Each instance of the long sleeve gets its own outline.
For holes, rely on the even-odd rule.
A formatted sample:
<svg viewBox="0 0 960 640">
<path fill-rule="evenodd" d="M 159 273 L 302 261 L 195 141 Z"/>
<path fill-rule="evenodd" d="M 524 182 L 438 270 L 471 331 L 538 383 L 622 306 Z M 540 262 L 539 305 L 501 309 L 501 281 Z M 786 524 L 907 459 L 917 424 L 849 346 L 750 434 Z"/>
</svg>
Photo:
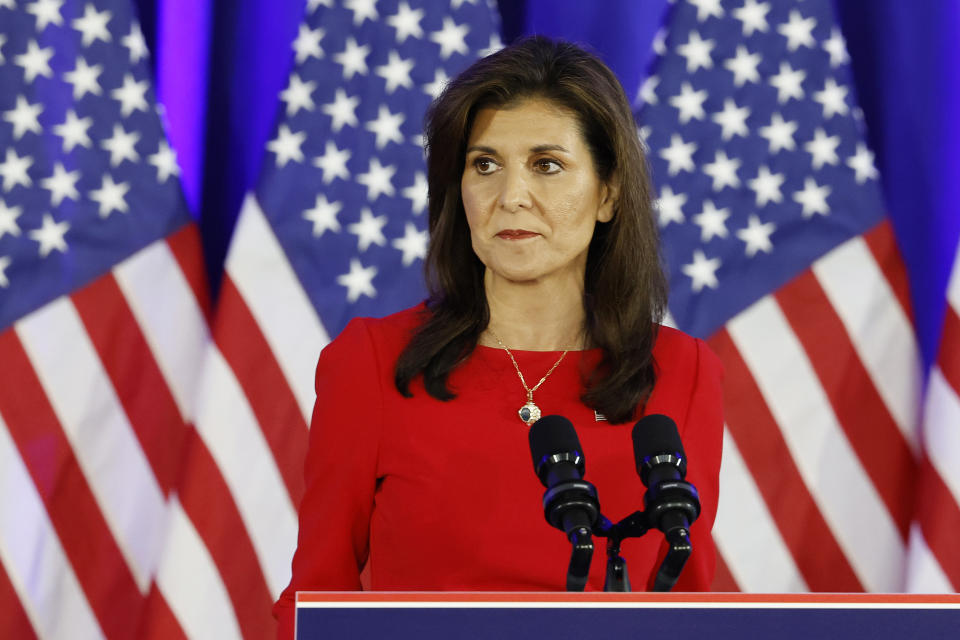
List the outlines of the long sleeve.
<svg viewBox="0 0 960 640">
<path fill-rule="evenodd" d="M 296 590 L 360 590 L 360 572 L 369 554 L 369 531 L 377 480 L 378 453 L 383 416 L 380 366 L 365 323 L 354 320 L 320 355 L 316 372 L 317 399 L 313 414 L 305 465 L 305 493 L 299 511 L 298 545 L 293 561 L 291 583 L 284 591 L 274 608 L 279 624 L 278 638 L 293 638 L 295 596 Z"/>
</svg>

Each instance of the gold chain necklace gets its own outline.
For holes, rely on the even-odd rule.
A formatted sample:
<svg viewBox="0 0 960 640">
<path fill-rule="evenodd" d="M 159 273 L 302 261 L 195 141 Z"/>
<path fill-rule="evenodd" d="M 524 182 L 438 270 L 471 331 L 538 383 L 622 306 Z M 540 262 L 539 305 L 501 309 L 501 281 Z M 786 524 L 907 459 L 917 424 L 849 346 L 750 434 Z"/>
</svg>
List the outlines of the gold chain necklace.
<svg viewBox="0 0 960 640">
<path fill-rule="evenodd" d="M 499 337 L 493 331 L 488 328 L 488 330 L 509 357 L 527 394 L 527 402 L 519 409 L 518 414 L 521 420 L 529 426 L 541 418 L 541 410 L 533 401 L 533 394 L 545 381 L 559 365 L 569 351 L 564 350 L 558 359 L 533 388 L 529 388 L 515 358 L 511 352 Z"/>
</svg>

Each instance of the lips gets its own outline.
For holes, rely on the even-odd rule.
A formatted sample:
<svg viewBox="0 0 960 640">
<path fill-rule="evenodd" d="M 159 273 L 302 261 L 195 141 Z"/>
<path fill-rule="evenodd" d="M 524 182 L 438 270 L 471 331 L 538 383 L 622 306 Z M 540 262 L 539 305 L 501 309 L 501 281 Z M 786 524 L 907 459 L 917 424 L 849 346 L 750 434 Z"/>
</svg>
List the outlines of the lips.
<svg viewBox="0 0 960 640">
<path fill-rule="evenodd" d="M 497 233 L 496 237 L 508 240 L 517 240 L 527 238 L 531 238 L 540 235 L 540 234 L 531 231 L 519 229 L 507 229 Z"/>
</svg>

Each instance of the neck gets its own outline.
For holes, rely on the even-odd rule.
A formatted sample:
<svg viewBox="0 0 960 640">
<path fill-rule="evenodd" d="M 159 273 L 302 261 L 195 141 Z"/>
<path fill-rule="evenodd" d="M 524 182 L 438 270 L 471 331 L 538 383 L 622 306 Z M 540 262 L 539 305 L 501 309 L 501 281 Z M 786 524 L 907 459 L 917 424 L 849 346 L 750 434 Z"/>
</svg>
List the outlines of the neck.
<svg viewBox="0 0 960 640">
<path fill-rule="evenodd" d="M 583 285 L 582 280 L 539 282 L 513 282 L 494 277 L 488 269 L 485 276 L 485 291 L 490 314 L 490 323 L 480 338 L 480 345 L 500 347 L 495 336 L 499 337 L 509 349 L 538 351 L 580 350 L 587 347 L 584 331 Z"/>
</svg>

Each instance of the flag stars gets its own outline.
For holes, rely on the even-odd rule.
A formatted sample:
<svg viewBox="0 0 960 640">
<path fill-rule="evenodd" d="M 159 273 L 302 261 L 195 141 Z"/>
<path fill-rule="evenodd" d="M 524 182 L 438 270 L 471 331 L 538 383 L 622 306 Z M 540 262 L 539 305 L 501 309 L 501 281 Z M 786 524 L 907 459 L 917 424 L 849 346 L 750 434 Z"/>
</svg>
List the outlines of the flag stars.
<svg viewBox="0 0 960 640">
<path fill-rule="evenodd" d="M 28 236 L 39 244 L 38 250 L 40 257 L 44 258 L 48 256 L 51 252 L 55 250 L 61 253 L 65 253 L 68 247 L 65 239 L 65 235 L 70 227 L 69 223 L 65 221 L 61 222 L 55 222 L 53 218 L 49 213 L 44 213 L 42 220 L 42 224 L 40 228 L 29 231 Z"/>
<path fill-rule="evenodd" d="M 751 214 L 748 219 L 748 226 L 735 232 L 736 236 L 745 243 L 745 255 L 750 258 L 754 257 L 757 253 L 761 251 L 768 254 L 772 253 L 773 247 L 770 237 L 777 227 L 772 222 L 762 223 L 757 215 Z"/>
<path fill-rule="evenodd" d="M 402 264 L 405 268 L 411 265 L 418 259 L 423 260 L 426 256 L 428 233 L 425 231 L 418 230 L 413 223 L 407 222 L 405 226 L 405 232 L 403 237 L 397 238 L 392 241 L 392 246 L 402 252 Z"/>
<path fill-rule="evenodd" d="M 333 141 L 328 140 L 326 143 L 324 154 L 314 159 L 313 164 L 322 170 L 322 180 L 324 184 L 330 184 L 334 179 L 339 178 L 343 180 L 349 179 L 350 173 L 347 167 L 347 163 L 352 154 L 349 149 L 340 150 Z"/>
<path fill-rule="evenodd" d="M 798 10 L 791 10 L 788 22 L 780 25 L 777 31 L 787 38 L 787 47 L 789 51 L 795 51 L 801 46 L 812 48 L 816 45 L 813 37 L 812 32 L 816 25 L 816 21 L 813 17 L 807 18 L 803 18 Z"/>
<path fill-rule="evenodd" d="M 0 165 L 0 175 L 3 179 L 3 187 L 4 191 L 8 192 L 18 184 L 29 188 L 32 184 L 32 180 L 27 172 L 28 168 L 33 164 L 33 160 L 29 155 L 21 157 L 17 153 L 12 147 L 7 147 L 5 160 Z"/>
<path fill-rule="evenodd" d="M 114 124 L 114 131 L 112 137 L 101 142 L 101 146 L 110 152 L 110 164 L 114 167 L 118 166 L 125 160 L 132 162 L 136 162 L 140 159 L 134 145 L 140 140 L 140 133 L 136 131 L 126 132 L 120 123 Z"/>
<path fill-rule="evenodd" d="M 758 71 L 758 66 L 761 61 L 761 54 L 751 54 L 744 45 L 738 45 L 735 56 L 729 59 L 724 62 L 724 67 L 733 73 L 734 78 L 733 80 L 735 87 L 741 87 L 747 82 L 760 83 L 760 75 Z"/>
<path fill-rule="evenodd" d="M 830 57 L 830 63 L 832 67 L 839 67 L 849 61 L 845 40 L 837 27 L 833 27 L 829 38 L 823 42 L 823 47 Z"/>
<path fill-rule="evenodd" d="M 679 110 L 678 116 L 680 124 L 685 124 L 692 119 L 702 120 L 705 116 L 703 104 L 707 97 L 707 90 L 694 91 L 690 83 L 684 82 L 681 86 L 681 93 L 669 99 L 670 104 Z"/>
<path fill-rule="evenodd" d="M 158 183 L 163 183 L 167 181 L 170 176 L 177 176 L 180 172 L 177 162 L 176 153 L 169 145 L 165 139 L 161 139 L 156 153 L 148 156 L 148 162 L 156 168 L 157 172 L 157 179 Z"/>
<path fill-rule="evenodd" d="M 804 185 L 804 189 L 793 194 L 793 200 L 802 205 L 802 214 L 803 218 L 808 219 L 817 214 L 825 216 L 829 214 L 830 210 L 826 200 L 832 189 L 827 185 L 819 186 L 812 177 L 806 177 Z"/>
<path fill-rule="evenodd" d="M 727 98 L 724 103 L 724 109 L 720 112 L 715 113 L 712 118 L 714 122 L 721 126 L 721 136 L 722 140 L 727 141 L 731 139 L 736 135 L 743 137 L 747 137 L 749 133 L 746 123 L 746 119 L 750 116 L 750 109 L 747 107 L 738 107 L 732 98 Z"/>
<path fill-rule="evenodd" d="M 288 85 L 280 94 L 280 99 L 286 103 L 286 114 L 288 117 L 296 115 L 302 109 L 308 111 L 314 110 L 316 105 L 312 97 L 312 92 L 317 88 L 317 83 L 313 81 L 304 82 L 297 73 L 292 73 Z"/>
<path fill-rule="evenodd" d="M 796 148 L 796 143 L 794 137 L 799 125 L 794 121 L 785 122 L 780 113 L 774 113 L 771 118 L 771 122 L 769 126 L 760 127 L 759 134 L 769 141 L 769 151 L 772 155 L 783 149 L 792 150 Z"/>
<path fill-rule="evenodd" d="M 465 25 L 458 25 L 451 17 L 444 17 L 442 30 L 431 33 L 430 40 L 441 46 L 440 56 L 445 60 L 449 58 L 454 53 L 466 55 L 470 52 L 465 40 L 470 28 Z"/>
<path fill-rule="evenodd" d="M 301 64 L 309 58 L 312 57 L 319 59 L 323 57 L 324 53 L 320 45 L 325 33 L 322 29 L 311 30 L 305 22 L 300 22 L 298 35 L 292 45 L 295 52 L 296 63 Z"/>
<path fill-rule="evenodd" d="M 668 162 L 668 174 L 672 176 L 677 174 L 681 171 L 687 171 L 691 172 L 695 169 L 692 157 L 698 146 L 693 142 L 685 143 L 679 134 L 673 134 L 671 137 L 671 142 L 670 146 L 660 151 L 659 155 Z"/>
<path fill-rule="evenodd" d="M 437 98 L 446 86 L 450 79 L 446 72 L 441 68 L 437 68 L 435 71 L 434 80 L 430 83 L 423 85 L 423 90 L 434 99 Z"/>
<path fill-rule="evenodd" d="M 312 223 L 312 235 L 318 238 L 323 236 L 325 232 L 330 231 L 336 234 L 342 229 L 337 217 L 342 208 L 342 203 L 337 201 L 330 203 L 323 194 L 316 195 L 316 200 L 313 208 L 304 211 L 302 215 L 304 219 Z"/>
<path fill-rule="evenodd" d="M 428 184 L 424 173 L 420 171 L 415 173 L 414 184 L 403 189 L 401 193 L 403 197 L 411 200 L 411 210 L 416 215 L 421 215 L 425 209 L 428 201 Z"/>
<path fill-rule="evenodd" d="M 51 191 L 51 204 L 55 207 L 59 206 L 65 198 L 69 198 L 76 202 L 81 197 L 75 185 L 80 177 L 80 170 L 75 170 L 68 173 L 61 162 L 56 162 L 51 176 L 41 180 L 41 186 L 45 189 Z"/>
<path fill-rule="evenodd" d="M 742 23 L 742 29 L 743 35 L 748 37 L 756 31 L 765 32 L 769 31 L 769 25 L 766 18 L 767 13 L 770 11 L 770 4 L 766 2 L 759 3 L 754 0 L 745 0 L 743 7 L 736 9 L 732 11 L 733 16 Z"/>
<path fill-rule="evenodd" d="M 681 266 L 681 272 L 691 278 L 691 286 L 694 293 L 698 293 L 705 287 L 713 289 L 717 288 L 719 284 L 716 274 L 722 263 L 720 258 L 712 258 L 708 259 L 702 250 L 696 249 L 694 253 L 692 262 Z"/>
<path fill-rule="evenodd" d="M 660 80 L 658 76 L 653 75 L 646 78 L 640 88 L 638 94 L 639 101 L 643 104 L 654 105 L 658 103 L 658 98 L 656 92 L 656 88 L 659 84 Z"/>
<path fill-rule="evenodd" d="M 390 142 L 394 142 L 399 144 L 403 142 L 403 137 L 400 131 L 400 127 L 405 119 L 403 112 L 393 114 L 386 105 L 381 104 L 378 111 L 378 116 L 376 120 L 371 121 L 366 124 L 365 128 L 376 135 L 376 140 L 375 144 L 377 149 L 382 149 Z"/>
<path fill-rule="evenodd" d="M 376 290 L 372 283 L 373 279 L 377 274 L 377 268 L 372 265 L 369 267 L 363 267 L 362 263 L 357 259 L 351 259 L 349 272 L 338 276 L 337 283 L 347 288 L 347 302 L 354 303 L 363 295 L 372 298 L 376 297 Z"/>
<path fill-rule="evenodd" d="M 6 63 L 5 57 L 2 50 L 7 40 L 7 36 L 1 33 L 0 34 L 0 64 Z"/>
<path fill-rule="evenodd" d="M 292 132 L 286 124 L 281 124 L 278 129 L 277 137 L 266 144 L 268 149 L 275 154 L 278 167 L 283 167 L 290 161 L 303 162 L 304 156 L 301 147 L 306 138 L 306 132 Z"/>
<path fill-rule="evenodd" d="M 795 70 L 786 62 L 781 62 L 780 69 L 778 74 L 770 78 L 770 83 L 778 92 L 778 102 L 782 104 L 786 103 L 791 98 L 801 99 L 805 96 L 802 87 L 802 83 L 806 76 L 806 72 L 801 69 Z"/>
<path fill-rule="evenodd" d="M 804 145 L 804 149 L 811 154 L 811 163 L 814 170 L 820 169 L 823 165 L 827 164 L 834 165 L 838 164 L 839 160 L 836 150 L 840 143 L 840 136 L 828 136 L 822 128 L 817 128 L 814 133 L 814 139 L 808 142 Z"/>
<path fill-rule="evenodd" d="M 680 45 L 677 49 L 678 53 L 686 59 L 686 68 L 688 73 L 692 73 L 701 68 L 708 69 L 713 67 L 713 62 L 711 56 L 711 52 L 715 46 L 714 40 L 703 40 L 697 31 L 691 31 L 689 38 L 686 44 Z"/>
<path fill-rule="evenodd" d="M 728 158 L 724 151 L 720 150 L 716 152 L 714 162 L 705 165 L 703 169 L 704 173 L 713 179 L 712 187 L 714 191 L 720 191 L 725 187 L 738 188 L 741 183 L 736 171 L 742 164 L 741 160 L 737 158 Z"/>
<path fill-rule="evenodd" d="M 767 166 L 759 166 L 757 177 L 748 181 L 748 187 L 756 193 L 756 207 L 762 207 L 771 202 L 780 203 L 783 199 L 781 188 L 785 180 L 785 175 L 777 173 L 771 173 Z"/>
<path fill-rule="evenodd" d="M 348 232 L 357 235 L 358 251 L 362 253 L 368 249 L 372 244 L 383 246 L 386 244 L 386 239 L 383 233 L 383 229 L 388 220 L 386 215 L 378 216 L 374 216 L 369 208 L 363 208 L 361 211 L 361 216 L 360 220 L 347 226 Z"/>
<path fill-rule="evenodd" d="M 353 25 L 359 27 L 366 20 L 375 21 L 379 18 L 379 14 L 376 8 L 376 0 L 345 0 L 344 7 L 353 12 Z"/>
<path fill-rule="evenodd" d="M 27 45 L 27 49 L 25 53 L 14 56 L 14 63 L 24 69 L 24 80 L 28 83 L 34 82 L 38 76 L 50 78 L 53 74 L 49 62 L 54 53 L 54 47 L 40 48 L 35 40 L 31 40 Z"/>
<path fill-rule="evenodd" d="M 121 44 L 128 49 L 131 63 L 135 64 L 148 57 L 149 53 L 147 45 L 139 25 L 137 22 L 133 22 L 129 33 L 121 38 Z"/>
<path fill-rule="evenodd" d="M 331 127 L 334 133 L 339 132 L 345 124 L 356 128 L 358 120 L 356 113 L 356 109 L 360 102 L 360 98 L 348 96 L 343 89 L 337 88 L 333 102 L 323 105 L 321 111 L 332 118 Z"/>
<path fill-rule="evenodd" d="M 92 141 L 88 134 L 88 130 L 93 125 L 93 120 L 91 117 L 79 118 L 74 110 L 70 109 L 66 114 L 64 122 L 53 127 L 54 134 L 63 139 L 63 149 L 64 153 L 69 153 L 74 147 L 79 146 L 87 148 L 92 148 Z"/>
<path fill-rule="evenodd" d="M 725 222 L 731 215 L 728 208 L 718 209 L 711 200 L 705 200 L 702 212 L 693 216 L 692 220 L 696 224 L 701 227 L 701 241 L 705 243 L 716 237 L 725 238 L 729 235 Z"/>
<path fill-rule="evenodd" d="M 3 199 L 0 197 L 0 240 L 7 234 L 14 237 L 20 236 L 21 230 L 16 220 L 24 213 L 22 207 L 18 206 L 8 207 Z"/>
<path fill-rule="evenodd" d="M 146 98 L 146 93 L 149 87 L 148 80 L 136 81 L 130 73 L 125 75 L 122 86 L 112 91 L 111 96 L 121 104 L 121 116 L 128 117 L 135 111 L 140 111 L 147 112 L 149 108 Z"/>
<path fill-rule="evenodd" d="M 396 40 L 398 44 L 402 44 L 409 36 L 418 39 L 423 38 L 424 32 L 420 23 L 424 15 L 423 9 L 411 9 L 409 5 L 406 1 L 401 1 L 398 6 L 397 14 L 390 16 L 386 19 L 387 24 L 396 30 Z"/>
<path fill-rule="evenodd" d="M 28 131 L 39 135 L 42 131 L 38 118 L 43 109 L 42 103 L 30 104 L 23 95 L 18 95 L 14 109 L 4 112 L 4 120 L 11 123 L 13 127 L 13 136 L 15 140 L 21 139 Z"/>
<path fill-rule="evenodd" d="M 502 49 L 504 45 L 498 33 L 494 32 L 490 34 L 490 38 L 486 47 L 477 51 L 477 55 L 482 58 L 497 52 Z"/>
<path fill-rule="evenodd" d="M 686 204 L 688 198 L 686 194 L 682 193 L 674 193 L 672 189 L 669 185 L 664 185 L 661 190 L 659 199 L 654 202 L 654 206 L 658 212 L 658 221 L 660 228 L 665 227 L 672 222 L 682 224 L 685 220 L 685 216 L 682 210 L 683 205 Z"/>
<path fill-rule="evenodd" d="M 119 183 L 115 183 L 113 179 L 109 174 L 105 174 L 102 179 L 100 188 L 89 192 L 89 198 L 99 204 L 99 217 L 106 219 L 114 210 L 124 214 L 130 210 L 125 198 L 130 188 L 129 183 L 123 182 Z"/>
<path fill-rule="evenodd" d="M 0 256 L 0 288 L 5 288 L 9 287 L 10 282 L 6 273 L 6 270 L 10 265 L 12 261 L 8 256 Z"/>
<path fill-rule="evenodd" d="M 64 77 L 65 81 L 73 85 L 73 96 L 74 100 L 80 100 L 87 92 L 97 96 L 102 94 L 102 89 L 99 83 L 99 76 L 103 70 L 102 65 L 97 64 L 90 66 L 82 56 L 78 56 L 75 65 L 74 70 L 64 73 Z"/>
<path fill-rule="evenodd" d="M 93 4 L 88 3 L 85 7 L 83 16 L 72 21 L 73 28 L 81 32 L 82 36 L 81 40 L 84 47 L 88 47 L 97 40 L 105 42 L 110 42 L 111 38 L 107 25 L 112 17 L 110 11 L 97 12 Z"/>
<path fill-rule="evenodd" d="M 831 77 L 826 79 L 823 91 L 814 92 L 813 99 L 822 105 L 823 109 L 823 118 L 827 119 L 837 115 L 843 116 L 849 114 L 849 109 L 845 99 L 849 91 L 847 87 L 836 83 L 835 79 Z"/>
<path fill-rule="evenodd" d="M 702 23 L 711 17 L 722 18 L 724 14 L 720 4 L 720 0 L 689 0 L 689 3 L 697 7 L 697 20 Z"/>
<path fill-rule="evenodd" d="M 356 181 L 367 188 L 367 194 L 368 198 L 371 202 L 377 199 L 381 195 L 394 196 L 395 190 L 391 180 L 396 172 L 396 167 L 392 165 L 383 166 L 376 157 L 370 159 L 369 169 L 367 173 L 358 175 Z"/>
<path fill-rule="evenodd" d="M 343 67 L 342 73 L 345 80 L 350 80 L 356 74 L 366 75 L 369 71 L 366 59 L 370 52 L 370 48 L 367 44 L 362 46 L 357 43 L 356 39 L 352 37 L 348 37 L 346 41 L 344 50 L 334 56 L 334 61 Z"/>
<path fill-rule="evenodd" d="M 389 94 L 394 93 L 398 87 L 411 88 L 413 84 L 410 74 L 414 66 L 414 61 L 400 58 L 396 51 L 392 50 L 389 53 L 389 59 L 387 64 L 375 68 L 376 74 L 381 77 L 386 81 L 385 91 Z"/>
<path fill-rule="evenodd" d="M 25 10 L 36 17 L 36 29 L 38 33 L 43 31 L 48 25 L 52 24 L 58 26 L 63 25 L 63 18 L 61 14 L 61 8 L 65 0 L 38 0 L 25 6 Z"/>
<path fill-rule="evenodd" d="M 868 180 L 872 179 L 876 179 L 879 175 L 874 163 L 874 154 L 862 143 L 858 143 L 855 155 L 847 159 L 846 163 L 855 173 L 855 179 L 858 184 L 862 184 Z"/>
</svg>

